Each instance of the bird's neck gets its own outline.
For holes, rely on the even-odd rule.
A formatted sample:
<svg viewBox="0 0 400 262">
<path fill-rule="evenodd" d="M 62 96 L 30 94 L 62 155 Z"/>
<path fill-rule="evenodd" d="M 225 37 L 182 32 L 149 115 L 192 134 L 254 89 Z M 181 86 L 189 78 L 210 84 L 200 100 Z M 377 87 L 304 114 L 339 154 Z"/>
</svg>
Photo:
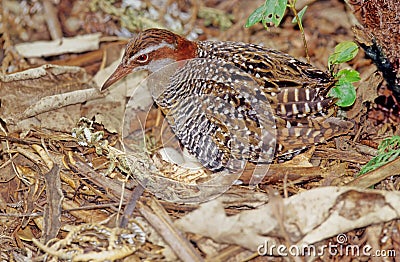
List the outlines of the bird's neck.
<svg viewBox="0 0 400 262">
<path fill-rule="evenodd" d="M 196 42 L 190 41 L 180 36 L 176 36 L 175 39 L 166 41 L 158 45 L 160 47 L 156 50 L 158 51 L 153 58 L 153 60 L 148 64 L 147 68 L 150 72 L 154 72 L 166 66 L 175 62 L 196 58 L 198 57 L 198 47 Z"/>
<path fill-rule="evenodd" d="M 176 61 L 190 59 L 198 57 L 198 49 L 197 42 L 191 41 L 186 39 L 182 37 L 178 37 L 176 40 L 176 44 L 175 55 Z"/>
</svg>

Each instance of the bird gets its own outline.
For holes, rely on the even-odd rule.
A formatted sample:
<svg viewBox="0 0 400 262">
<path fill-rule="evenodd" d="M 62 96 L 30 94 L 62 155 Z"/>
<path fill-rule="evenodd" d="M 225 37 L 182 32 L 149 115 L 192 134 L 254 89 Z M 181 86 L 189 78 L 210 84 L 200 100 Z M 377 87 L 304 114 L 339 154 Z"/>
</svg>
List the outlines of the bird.
<svg viewBox="0 0 400 262">
<path fill-rule="evenodd" d="M 222 41 L 192 41 L 166 29 L 151 28 L 140 32 L 128 42 L 121 62 L 101 87 L 102 93 L 116 82 L 128 75 L 137 71 L 148 70 L 153 76 L 153 100 L 163 113 L 182 146 L 195 156 L 204 167 L 212 171 L 219 171 L 227 169 L 233 171 L 243 168 L 247 161 L 254 163 L 270 163 L 277 159 L 289 159 L 299 152 L 313 145 L 324 142 L 333 137 L 349 133 L 353 126 L 351 121 L 329 116 L 328 109 L 333 108 L 336 100 L 328 95 L 329 91 L 335 84 L 335 80 L 330 74 L 280 51 L 249 43 Z"/>
</svg>

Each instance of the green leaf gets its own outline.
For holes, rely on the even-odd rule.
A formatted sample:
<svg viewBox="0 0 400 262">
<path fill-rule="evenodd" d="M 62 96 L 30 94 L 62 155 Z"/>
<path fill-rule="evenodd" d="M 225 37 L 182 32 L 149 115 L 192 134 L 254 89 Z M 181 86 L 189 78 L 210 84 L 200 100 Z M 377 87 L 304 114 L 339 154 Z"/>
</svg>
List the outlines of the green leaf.
<svg viewBox="0 0 400 262">
<path fill-rule="evenodd" d="M 287 4 L 288 0 L 266 0 L 265 5 L 266 5 L 266 9 L 265 11 L 263 20 L 268 23 L 268 22 L 272 22 L 275 26 L 275 27 L 279 26 L 280 23 L 283 18 L 285 12 L 287 7 Z"/>
<path fill-rule="evenodd" d="M 308 7 L 307 5 L 305 6 L 304 6 L 302 10 L 300 12 L 299 11 L 297 15 L 299 18 L 301 22 L 302 20 L 302 18 L 305 12 Z M 297 19 L 295 16 L 292 20 L 292 23 L 295 24 L 297 23 Z"/>
<path fill-rule="evenodd" d="M 330 70 L 331 66 L 331 65 L 343 63 L 349 61 L 355 57 L 357 55 L 358 51 L 358 45 L 351 41 L 345 41 L 347 42 L 342 42 L 338 44 L 335 48 L 335 52 L 331 55 L 329 56 L 328 61 L 328 67 Z"/>
<path fill-rule="evenodd" d="M 265 27 L 267 23 L 272 23 L 277 27 L 280 23 L 283 18 L 285 12 L 287 7 L 287 4 L 288 0 L 266 0 L 264 4 L 256 9 L 247 19 L 245 27 L 249 27 L 261 21 Z"/>
<path fill-rule="evenodd" d="M 356 70 L 350 69 L 343 69 L 339 71 L 335 77 L 337 79 L 342 79 L 346 80 L 346 81 L 351 83 L 359 81 L 361 79 L 358 72 Z"/>
<path fill-rule="evenodd" d="M 330 90 L 329 95 L 332 97 L 338 98 L 338 100 L 336 103 L 338 106 L 345 107 L 351 106 L 354 102 L 356 98 L 356 92 L 354 87 L 352 83 L 347 81 L 342 78 L 341 78 L 334 87 Z"/>
<path fill-rule="evenodd" d="M 245 26 L 246 28 L 250 27 L 259 22 L 262 21 L 264 15 L 265 9 L 265 4 L 263 4 L 254 11 L 248 18 Z"/>
<path fill-rule="evenodd" d="M 373 157 L 366 165 L 362 167 L 359 173 L 359 175 L 369 172 L 378 168 L 399 157 L 400 153 L 400 136 L 392 136 L 394 137 L 384 139 L 378 147 L 378 151 L 377 156 Z"/>
</svg>

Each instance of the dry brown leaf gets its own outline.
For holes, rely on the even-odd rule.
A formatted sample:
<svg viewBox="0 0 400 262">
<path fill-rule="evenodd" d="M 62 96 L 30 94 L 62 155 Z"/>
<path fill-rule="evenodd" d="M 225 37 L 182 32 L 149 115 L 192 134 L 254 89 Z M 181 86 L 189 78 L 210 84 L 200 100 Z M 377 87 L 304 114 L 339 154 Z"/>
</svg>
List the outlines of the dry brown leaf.
<svg viewBox="0 0 400 262">
<path fill-rule="evenodd" d="M 288 238 L 292 244 L 300 246 L 304 244 L 311 244 L 347 231 L 373 224 L 389 221 L 400 217 L 400 193 L 394 192 L 371 190 L 364 190 L 348 187 L 322 187 L 315 189 L 309 190 L 283 200 L 283 209 L 284 213 L 280 219 L 285 218 L 281 224 L 274 216 L 274 204 L 269 203 L 255 210 L 244 211 L 239 214 L 228 217 L 225 212 L 219 199 L 202 204 L 200 208 L 174 222 L 181 230 L 209 237 L 219 242 L 239 245 L 254 251 L 266 241 L 270 244 L 276 244 L 276 238 Z M 285 236 L 283 236 L 280 225 L 284 225 Z"/>
<path fill-rule="evenodd" d="M 367 102 L 375 101 L 374 100 L 377 96 L 377 89 L 381 84 L 384 78 L 380 74 L 376 72 L 376 67 L 371 67 L 366 74 L 363 74 L 362 79 L 357 90 L 357 98 L 354 105 L 347 112 L 347 117 L 351 119 L 357 118 L 358 122 L 360 121 L 360 117 L 366 113 L 362 111 L 366 109 L 363 105 L 366 101 Z"/>
<path fill-rule="evenodd" d="M 63 38 L 59 40 L 49 41 L 40 41 L 28 43 L 23 43 L 15 45 L 16 50 L 24 57 L 30 58 L 33 57 L 42 57 L 58 55 L 68 53 L 78 53 L 95 50 L 99 49 L 99 45 L 101 33 L 96 33 L 92 34 L 84 35 L 79 35 L 75 37 L 67 38 Z"/>
<path fill-rule="evenodd" d="M 36 124 L 40 124 L 45 127 L 47 122 L 56 121 L 61 124 L 66 122 L 64 117 L 57 120 L 54 110 L 70 104 L 80 103 L 97 96 L 99 92 L 88 89 L 83 91 L 81 90 L 92 87 L 88 77 L 84 70 L 78 67 L 74 67 L 50 65 L 43 65 L 43 66 L 8 75 L 0 75 L 0 96 L 1 100 L 0 117 L 8 124 L 8 128 L 12 130 L 16 129 L 16 125 L 21 125 L 20 121 L 37 114 L 50 111 L 53 118 L 49 121 L 45 119 L 41 119 L 42 123 L 36 120 L 32 121 Z M 73 119 L 79 119 L 80 116 L 73 116 L 70 110 L 66 113 Z M 91 94 L 83 96 L 80 92 L 91 92 Z M 57 94 L 63 94 L 59 96 L 67 100 L 61 99 Z M 73 91 L 80 91 L 74 95 Z M 64 94 L 69 92 L 69 96 Z M 70 122 L 75 123 L 75 121 Z"/>
</svg>

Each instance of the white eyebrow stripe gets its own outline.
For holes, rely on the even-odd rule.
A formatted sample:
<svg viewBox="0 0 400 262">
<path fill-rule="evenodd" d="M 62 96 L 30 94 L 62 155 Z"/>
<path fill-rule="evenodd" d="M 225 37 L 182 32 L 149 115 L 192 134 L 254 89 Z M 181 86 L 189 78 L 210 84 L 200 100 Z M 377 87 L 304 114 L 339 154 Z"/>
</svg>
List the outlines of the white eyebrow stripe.
<svg viewBox="0 0 400 262">
<path fill-rule="evenodd" d="M 141 50 L 135 54 L 135 55 L 130 58 L 129 57 L 129 62 L 136 59 L 138 57 L 144 54 L 147 54 L 151 52 L 161 48 L 164 47 L 168 47 L 172 49 L 175 49 L 175 46 L 171 44 L 167 43 L 164 41 L 159 44 L 154 46 L 150 46 L 142 50 Z"/>
</svg>

